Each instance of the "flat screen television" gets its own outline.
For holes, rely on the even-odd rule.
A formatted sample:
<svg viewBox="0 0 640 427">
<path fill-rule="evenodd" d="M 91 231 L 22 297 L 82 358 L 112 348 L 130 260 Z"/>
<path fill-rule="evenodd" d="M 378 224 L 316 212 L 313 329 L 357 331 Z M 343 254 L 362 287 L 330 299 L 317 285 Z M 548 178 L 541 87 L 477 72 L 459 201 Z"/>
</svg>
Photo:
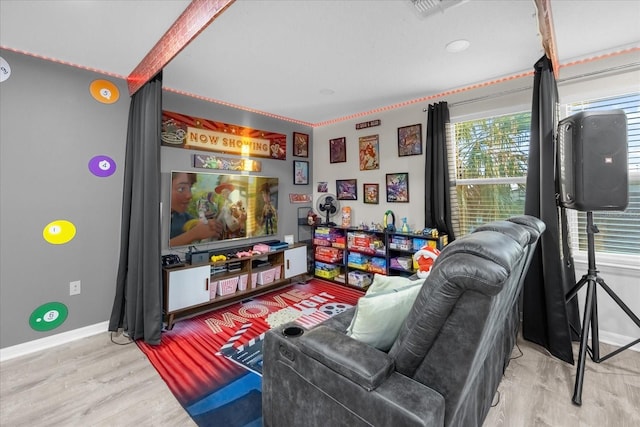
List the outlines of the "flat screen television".
<svg viewBox="0 0 640 427">
<path fill-rule="evenodd" d="M 171 171 L 171 179 L 169 248 L 218 241 L 274 235 L 278 233 L 278 178 L 235 174 L 224 174 L 197 172 Z"/>
</svg>

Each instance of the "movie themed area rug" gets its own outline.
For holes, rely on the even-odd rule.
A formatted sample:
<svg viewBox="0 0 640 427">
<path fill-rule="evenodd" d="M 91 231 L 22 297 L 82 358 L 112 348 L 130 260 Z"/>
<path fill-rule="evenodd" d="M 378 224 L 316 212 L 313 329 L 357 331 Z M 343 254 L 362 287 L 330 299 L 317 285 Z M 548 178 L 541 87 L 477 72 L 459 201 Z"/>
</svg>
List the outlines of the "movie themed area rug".
<svg viewBox="0 0 640 427">
<path fill-rule="evenodd" d="M 141 341 L 137 343 L 178 400 L 200 427 L 209 426 L 262 426 L 261 387 L 262 363 L 262 340 L 269 329 L 293 321 L 307 328 L 315 325 L 355 305 L 364 292 L 316 279 L 304 283 L 296 283 L 290 286 L 245 300 L 229 306 L 188 319 L 176 321 L 172 330 L 163 332 L 161 344 L 155 347 Z"/>
</svg>

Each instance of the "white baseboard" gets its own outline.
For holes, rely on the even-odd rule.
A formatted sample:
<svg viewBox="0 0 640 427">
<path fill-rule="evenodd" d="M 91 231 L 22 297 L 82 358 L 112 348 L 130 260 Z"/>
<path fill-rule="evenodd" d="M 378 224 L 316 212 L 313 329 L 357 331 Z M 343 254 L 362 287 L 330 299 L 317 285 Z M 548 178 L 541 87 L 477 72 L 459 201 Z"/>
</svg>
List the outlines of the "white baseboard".
<svg viewBox="0 0 640 427">
<path fill-rule="evenodd" d="M 598 338 L 600 342 L 612 345 L 617 347 L 621 347 L 625 346 L 639 338 L 639 337 L 634 338 L 621 335 L 610 332 L 603 331 L 599 331 L 599 335 Z M 640 352 L 640 343 L 629 348 L 629 350 Z"/>
<path fill-rule="evenodd" d="M 76 329 L 55 335 L 31 341 L 5 348 L 0 349 L 0 362 L 33 353 L 39 351 L 44 350 L 80 339 L 99 334 L 108 330 L 108 321 Z"/>
<path fill-rule="evenodd" d="M 108 331 L 108 321 L 77 329 L 10 347 L 0 349 L 0 362 L 54 347 L 104 332 Z M 599 331 L 599 340 L 603 343 L 610 344 L 619 347 L 626 345 L 636 339 L 605 331 Z M 640 344 L 636 344 L 628 349 L 635 351 L 640 352 Z"/>
</svg>

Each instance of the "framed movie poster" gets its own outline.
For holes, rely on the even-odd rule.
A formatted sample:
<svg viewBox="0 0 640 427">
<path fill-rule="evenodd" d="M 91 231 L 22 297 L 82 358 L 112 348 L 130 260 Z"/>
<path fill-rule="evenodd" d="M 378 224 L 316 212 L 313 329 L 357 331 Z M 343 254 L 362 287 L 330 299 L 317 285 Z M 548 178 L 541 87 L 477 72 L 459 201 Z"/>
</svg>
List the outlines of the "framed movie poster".
<svg viewBox="0 0 640 427">
<path fill-rule="evenodd" d="M 294 163 L 294 185 L 305 185 L 309 184 L 309 162 L 305 161 L 300 161 L 294 160 L 293 165 Z"/>
<path fill-rule="evenodd" d="M 347 179 L 345 180 L 336 180 L 336 185 L 337 199 L 342 200 L 357 200 L 357 179 Z"/>
<path fill-rule="evenodd" d="M 309 147 L 309 136 L 310 135 L 296 132 L 293 132 L 293 155 L 299 157 L 308 157 Z"/>
<path fill-rule="evenodd" d="M 329 141 L 330 149 L 330 163 L 335 163 L 346 162 L 346 137 L 341 137 L 339 138 L 332 139 Z"/>
<path fill-rule="evenodd" d="M 416 124 L 398 128 L 398 155 L 402 157 L 403 156 L 422 155 L 422 137 L 421 124 Z"/>
<path fill-rule="evenodd" d="M 409 203 L 409 188 L 408 173 L 392 173 L 390 174 L 386 174 L 386 184 L 387 202 L 398 202 Z"/>
<path fill-rule="evenodd" d="M 359 137 L 359 160 L 360 170 L 372 170 L 379 169 L 379 135 L 371 135 L 367 136 Z"/>
<path fill-rule="evenodd" d="M 369 204 L 379 204 L 379 184 L 368 183 L 363 184 L 364 203 Z"/>
</svg>

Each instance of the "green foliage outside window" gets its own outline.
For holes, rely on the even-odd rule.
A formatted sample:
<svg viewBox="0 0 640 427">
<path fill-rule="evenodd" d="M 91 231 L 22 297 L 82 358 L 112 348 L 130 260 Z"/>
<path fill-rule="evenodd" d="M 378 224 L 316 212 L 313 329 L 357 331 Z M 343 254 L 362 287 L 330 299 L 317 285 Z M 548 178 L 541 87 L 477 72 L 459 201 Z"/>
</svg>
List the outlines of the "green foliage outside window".
<svg viewBox="0 0 640 427">
<path fill-rule="evenodd" d="M 461 235 L 467 234 L 479 225 L 490 221 L 502 219 L 524 213 L 525 190 L 528 156 L 530 125 L 530 112 L 469 121 L 455 124 L 456 148 L 456 189 L 460 230 Z"/>
</svg>

